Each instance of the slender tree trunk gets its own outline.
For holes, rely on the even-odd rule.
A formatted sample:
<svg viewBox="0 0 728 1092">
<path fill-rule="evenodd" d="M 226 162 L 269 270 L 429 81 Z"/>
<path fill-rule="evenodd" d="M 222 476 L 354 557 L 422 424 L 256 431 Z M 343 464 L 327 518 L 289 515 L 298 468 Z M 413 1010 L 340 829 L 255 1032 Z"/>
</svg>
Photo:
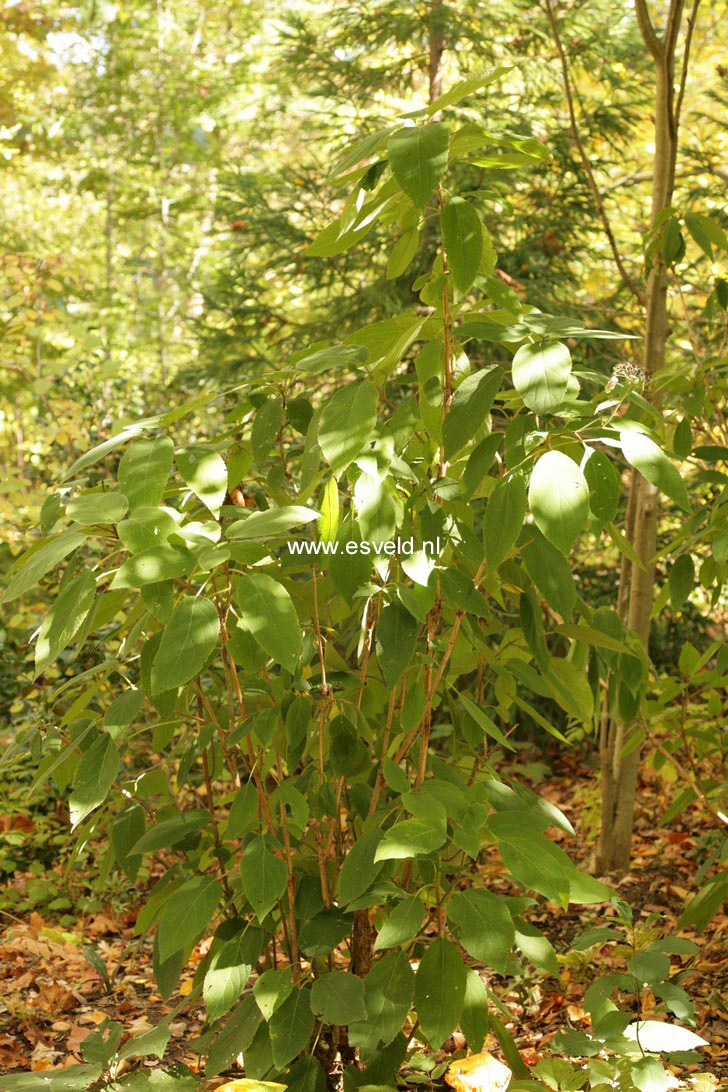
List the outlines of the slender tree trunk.
<svg viewBox="0 0 728 1092">
<path fill-rule="evenodd" d="M 613 702 L 610 714 L 608 698 L 601 724 L 600 752 L 602 803 L 601 829 L 595 854 L 595 869 L 600 872 L 623 872 L 629 867 L 641 748 L 634 745 L 635 724 L 623 724 Z M 645 0 L 636 0 L 637 19 L 644 42 L 654 61 L 656 78 L 654 113 L 655 152 L 652 181 L 651 226 L 655 228 L 661 215 L 671 204 L 675 177 L 679 113 L 689 54 L 686 47 L 677 105 L 674 96 L 675 51 L 683 8 L 683 0 L 671 0 L 664 35 L 660 38 L 654 28 Z M 639 638 L 646 650 L 648 646 L 655 577 L 655 562 L 659 508 L 657 490 L 635 471 L 631 477 L 626 534 L 642 564 L 623 562 L 617 604 L 622 620 Z M 667 291 L 667 272 L 662 256 L 657 253 L 650 271 L 645 300 L 644 370 L 650 378 L 664 366 L 668 332 Z M 693 26 L 698 9 L 695 2 L 690 19 Z"/>
</svg>

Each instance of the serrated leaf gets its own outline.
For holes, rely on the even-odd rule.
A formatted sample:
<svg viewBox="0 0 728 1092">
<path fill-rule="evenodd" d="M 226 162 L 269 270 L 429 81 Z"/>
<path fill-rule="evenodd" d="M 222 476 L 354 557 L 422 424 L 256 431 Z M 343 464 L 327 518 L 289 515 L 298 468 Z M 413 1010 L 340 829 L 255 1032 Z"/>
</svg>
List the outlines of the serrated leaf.
<svg viewBox="0 0 728 1092">
<path fill-rule="evenodd" d="M 442 123 L 436 122 L 421 126 L 417 126 L 400 129 L 389 138 L 387 145 L 387 153 L 392 172 L 400 186 L 419 210 L 424 210 L 447 165 L 449 141 L 448 129 Z"/>
<path fill-rule="evenodd" d="M 334 474 L 340 474 L 361 453 L 367 443 L 374 438 L 376 427 L 378 394 L 375 386 L 367 380 L 350 383 L 335 392 L 325 405 L 320 417 L 318 433 L 318 443 Z"/>
<path fill-rule="evenodd" d="M 284 893 L 287 883 L 287 871 L 282 861 L 271 852 L 262 836 L 257 836 L 250 841 L 244 851 L 241 866 L 242 881 L 244 894 L 261 922 Z"/>
<path fill-rule="evenodd" d="M 171 468 L 173 455 L 173 442 L 167 437 L 158 437 L 154 439 L 138 441 L 130 445 L 120 460 L 118 471 L 118 481 L 120 490 L 128 499 L 130 512 L 141 507 L 155 507 L 161 503 Z"/>
<path fill-rule="evenodd" d="M 160 960 L 163 962 L 188 945 L 197 941 L 209 924 L 220 903 L 223 893 L 222 887 L 217 880 L 210 876 L 198 875 L 182 884 L 166 903 L 159 920 L 158 939 Z"/>
<path fill-rule="evenodd" d="M 203 598 L 185 596 L 176 606 L 170 622 L 163 630 L 161 640 L 152 664 L 151 677 L 151 693 L 157 694 L 182 686 L 200 673 L 205 663 L 216 647 L 220 630 L 219 615 L 213 602 Z"/>
<path fill-rule="evenodd" d="M 301 629 L 293 603 L 286 589 L 274 578 L 262 573 L 246 573 L 239 578 L 235 592 L 235 600 L 238 607 L 241 624 L 268 656 L 291 672 L 295 671 L 301 656 L 302 648 Z"/>
<path fill-rule="evenodd" d="M 542 342 L 533 344 L 527 343 L 518 350 L 514 357 L 512 367 L 513 382 L 525 405 L 534 412 L 540 414 L 550 413 L 557 409 L 563 401 L 566 393 L 572 365 L 571 356 L 567 346 L 560 342 Z"/>
<path fill-rule="evenodd" d="M 472 284 L 479 270 L 483 246 L 483 235 L 480 218 L 474 207 L 463 198 L 453 197 L 447 201 L 442 214 L 442 231 L 448 265 L 451 271 L 455 286 L 459 292 L 464 293 Z"/>
<path fill-rule="evenodd" d="M 627 461 L 641 473 L 649 482 L 674 501 L 677 506 L 686 512 L 690 512 L 690 503 L 685 484 L 677 469 L 667 456 L 650 437 L 630 429 L 624 429 L 621 434 L 621 444 L 623 453 Z"/>
<path fill-rule="evenodd" d="M 35 646 L 35 676 L 41 674 L 50 663 L 57 658 L 72 640 L 92 608 L 95 596 L 96 585 L 93 574 L 86 572 L 75 578 L 63 588 L 40 627 Z"/>
<path fill-rule="evenodd" d="M 460 1020 L 465 998 L 467 971 L 459 952 L 451 942 L 442 938 L 437 938 L 429 944 L 422 957 L 415 978 L 415 1006 L 421 1029 L 433 1049 L 438 1049 L 455 1028 Z"/>
<path fill-rule="evenodd" d="M 102 733 L 82 755 L 73 779 L 73 787 L 69 803 L 72 827 L 77 827 L 89 813 L 104 802 L 119 771 L 119 757 L 115 743 L 108 734 Z"/>
<path fill-rule="evenodd" d="M 519 538 L 526 513 L 527 505 L 526 487 L 522 477 L 517 473 L 499 479 L 488 501 L 484 520 L 483 539 L 486 559 L 490 570 L 495 570 L 505 559 Z"/>
</svg>

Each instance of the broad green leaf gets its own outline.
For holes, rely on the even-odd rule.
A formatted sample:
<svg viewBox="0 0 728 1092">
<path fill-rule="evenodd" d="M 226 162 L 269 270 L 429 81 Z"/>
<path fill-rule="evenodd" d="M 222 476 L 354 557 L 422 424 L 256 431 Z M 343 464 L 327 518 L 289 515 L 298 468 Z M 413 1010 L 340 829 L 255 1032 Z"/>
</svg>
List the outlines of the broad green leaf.
<svg viewBox="0 0 728 1092">
<path fill-rule="evenodd" d="M 524 887 L 534 890 L 564 907 L 568 906 L 570 895 L 570 877 L 574 867 L 566 854 L 557 846 L 543 835 L 536 835 L 524 827 L 521 818 L 513 813 L 504 812 L 491 817 L 489 825 L 498 842 L 503 861 L 509 871 Z"/>
<path fill-rule="evenodd" d="M 498 366 L 489 366 L 468 376 L 455 390 L 449 410 L 443 424 L 443 437 L 445 457 L 449 460 L 468 443 L 482 425 L 490 410 L 503 378 L 503 371 Z"/>
<path fill-rule="evenodd" d="M 387 151 L 392 172 L 398 183 L 420 210 L 424 210 L 447 165 L 449 140 L 448 130 L 442 123 L 436 122 L 425 125 L 403 128 L 393 134 L 388 140 Z"/>
<path fill-rule="evenodd" d="M 425 916 L 425 909 L 421 900 L 414 895 L 399 901 L 380 929 L 374 945 L 374 950 L 378 951 L 389 948 L 393 948 L 412 940 L 422 927 Z"/>
<path fill-rule="evenodd" d="M 251 431 L 251 441 L 254 457 L 258 465 L 264 464 L 272 448 L 277 444 L 278 436 L 283 424 L 283 410 L 281 401 L 277 398 L 271 398 L 258 409 L 254 418 Z"/>
<path fill-rule="evenodd" d="M 486 559 L 490 570 L 495 571 L 508 555 L 519 538 L 526 513 L 526 486 L 520 474 L 511 474 L 499 479 L 488 501 L 484 518 L 483 539 Z"/>
<path fill-rule="evenodd" d="M 339 902 L 344 906 L 360 897 L 373 885 L 383 868 L 383 862 L 377 861 L 375 854 L 382 835 L 378 828 L 364 833 L 355 841 L 345 859 L 339 876 L 338 889 Z"/>
<path fill-rule="evenodd" d="M 575 540 L 586 521 L 589 509 L 588 486 L 580 467 L 570 458 L 562 452 L 554 450 L 543 454 L 535 464 L 531 477 L 528 497 L 530 509 L 536 523 L 546 538 L 564 554 L 568 555 Z"/>
<path fill-rule="evenodd" d="M 239 578 L 235 592 L 235 600 L 238 607 L 241 624 L 253 637 L 259 646 L 273 659 L 289 671 L 294 672 L 301 657 L 302 647 L 301 629 L 294 606 L 286 589 L 274 578 L 262 573 L 247 573 Z"/>
<path fill-rule="evenodd" d="M 160 959 L 164 961 L 188 945 L 197 941 L 209 924 L 219 905 L 223 894 L 222 888 L 218 881 L 212 877 L 198 874 L 178 888 L 166 903 L 159 920 L 158 937 Z"/>
<path fill-rule="evenodd" d="M 313 1012 L 319 1016 L 324 1024 L 339 1026 L 347 1026 L 353 1022 L 366 1020 L 367 1015 L 364 1003 L 365 989 L 364 981 L 353 974 L 343 971 L 333 971 L 315 980 L 312 988 L 310 1001 Z"/>
<path fill-rule="evenodd" d="M 464 199 L 452 196 L 447 202 L 442 213 L 442 231 L 448 267 L 450 268 L 455 286 L 460 293 L 466 292 L 472 284 L 478 272 L 483 248 L 483 235 L 480 218 L 474 207 Z"/>
<path fill-rule="evenodd" d="M 118 523 L 117 532 L 122 543 L 131 553 L 137 553 L 163 544 L 177 529 L 177 524 L 170 514 L 162 509 L 153 508 L 139 508 L 128 518 Z"/>
<path fill-rule="evenodd" d="M 185 549 L 162 543 L 162 544 L 145 549 L 129 558 L 118 569 L 110 585 L 110 589 L 140 588 L 149 584 L 156 584 L 185 575 L 189 572 L 194 563 L 193 555 Z"/>
<path fill-rule="evenodd" d="M 485 69 L 474 75 L 456 82 L 445 92 L 439 96 L 426 107 L 426 113 L 432 115 L 449 106 L 457 104 L 463 99 L 486 86 L 511 70 L 510 66 L 499 66 Z"/>
<path fill-rule="evenodd" d="M 473 719 L 480 728 L 484 735 L 493 739 L 502 746 L 512 751 L 516 748 L 497 727 L 489 716 L 465 694 L 461 692 L 458 696 L 459 703 Z"/>
<path fill-rule="evenodd" d="M 321 515 L 317 523 L 317 531 L 319 540 L 326 543 L 335 541 L 338 532 L 339 520 L 339 494 L 336 479 L 332 476 L 327 481 L 323 489 L 323 494 L 321 504 Z"/>
<path fill-rule="evenodd" d="M 447 839 L 445 825 L 434 821 L 420 818 L 413 818 L 396 823 L 384 833 L 375 853 L 375 861 L 406 859 L 430 853 L 442 847 Z"/>
<path fill-rule="evenodd" d="M 69 644 L 93 606 L 96 585 L 93 573 L 86 572 L 76 577 L 65 585 L 42 623 L 36 640 L 35 651 L 35 676 L 41 674 L 45 669 Z"/>
<path fill-rule="evenodd" d="M 144 809 L 138 804 L 130 804 L 114 820 L 111 829 L 111 840 L 117 862 L 132 882 L 135 880 L 141 861 L 141 857 L 133 852 L 134 845 L 144 833 Z"/>
<path fill-rule="evenodd" d="M 566 394 L 572 363 L 569 349 L 563 343 L 554 341 L 523 345 L 514 356 L 512 368 L 513 382 L 525 405 L 535 413 L 542 414 L 553 412 L 562 402 Z"/>
<path fill-rule="evenodd" d="M 99 1080 L 105 1067 L 102 1062 L 94 1064 L 80 1064 L 54 1071 L 9 1074 L 3 1077 L 3 1092 L 85 1092 Z"/>
<path fill-rule="evenodd" d="M 286 1076 L 286 1086 L 289 1092 L 327 1092 L 328 1085 L 327 1075 L 318 1059 L 312 1053 L 303 1056 L 291 1066 Z M 251 1089 L 250 1092 L 283 1092 L 283 1088 L 273 1088 L 267 1089 L 261 1088 L 259 1089 Z M 239 1092 L 246 1092 L 244 1086 Z M 232 1087 L 229 1092 L 237 1092 Z"/>
<path fill-rule="evenodd" d="M 555 951 L 548 939 L 536 927 L 518 917 L 516 923 L 515 943 L 525 957 L 531 961 L 535 966 L 553 976 L 559 979 L 560 971 Z M 579 901 L 573 899 L 573 891 L 571 901 Z"/>
<path fill-rule="evenodd" d="M 367 353 L 363 346 L 336 344 L 319 350 L 295 361 L 293 368 L 297 371 L 301 371 L 309 375 L 318 374 L 329 369 L 341 367 L 354 368 L 366 359 Z"/>
<path fill-rule="evenodd" d="M 679 556 L 670 569 L 669 576 L 669 584 L 671 604 L 674 611 L 680 609 L 693 591 L 695 580 L 695 567 L 692 557 L 688 552 Z"/>
<path fill-rule="evenodd" d="M 139 714 L 144 701 L 144 691 L 140 689 L 131 689 L 126 691 L 113 701 L 104 715 L 103 722 L 104 729 L 113 739 L 117 739 Z"/>
<path fill-rule="evenodd" d="M 176 453 L 176 463 L 179 474 L 192 491 L 213 514 L 217 516 L 224 501 L 228 486 L 227 466 L 221 455 L 212 449 L 199 446 Z"/>
<path fill-rule="evenodd" d="M 376 627 L 376 650 L 378 662 L 387 686 L 393 688 L 400 681 L 410 662 L 415 650 L 417 639 L 417 623 L 406 609 L 398 603 L 391 603 L 384 608 Z"/>
<path fill-rule="evenodd" d="M 90 812 L 103 803 L 119 771 L 119 757 L 115 743 L 108 734 L 102 733 L 82 755 L 73 779 L 73 786 L 69 803 L 72 827 L 77 827 Z"/>
<path fill-rule="evenodd" d="M 318 439 L 320 447 L 334 474 L 340 474 L 361 453 L 367 443 L 375 437 L 378 393 L 375 386 L 367 380 L 350 383 L 335 392 L 325 405 L 319 422 Z"/>
<path fill-rule="evenodd" d="M 415 979 L 415 1006 L 421 1029 L 433 1049 L 438 1049 L 455 1028 L 460 1020 L 465 998 L 467 969 L 457 948 L 448 940 L 437 937 L 427 948 L 420 962 Z"/>
<path fill-rule="evenodd" d="M 217 610 L 212 600 L 186 596 L 178 602 L 169 624 L 163 631 L 160 643 L 152 664 L 151 677 L 151 693 L 157 694 L 183 685 L 199 674 L 216 647 L 219 636 L 220 622 Z"/>
<path fill-rule="evenodd" d="M 128 502 L 126 497 L 119 493 L 90 493 L 75 498 L 69 501 L 66 507 L 66 515 L 81 526 L 110 523 L 115 523 L 122 519 L 128 508 Z"/>
<path fill-rule="evenodd" d="M 137 841 L 132 847 L 131 852 L 135 855 L 142 855 L 171 847 L 182 841 L 190 835 L 201 830 L 211 822 L 210 812 L 200 809 L 195 809 L 156 823 L 147 831 L 142 833 Z"/>
<path fill-rule="evenodd" d="M 223 923 L 218 930 L 210 950 L 210 962 L 203 982 L 203 997 L 208 1020 L 215 1021 L 225 1014 L 240 997 L 256 965 L 263 946 L 263 935 L 261 930 L 243 921 L 231 920 Z"/>
<path fill-rule="evenodd" d="M 268 969 L 258 976 L 253 986 L 253 994 L 257 1004 L 264 1018 L 268 1020 L 293 991 L 294 987 L 292 968 L 288 966 L 281 968 Z"/>
<path fill-rule="evenodd" d="M 12 567 L 10 580 L 1 600 L 6 603 L 18 598 L 33 587 L 52 569 L 77 548 L 87 540 L 85 535 L 72 531 L 68 531 L 25 553 Z"/>
<path fill-rule="evenodd" d="M 242 519 L 234 522 L 227 527 L 226 534 L 228 539 L 236 541 L 245 541 L 264 540 L 281 536 L 295 527 L 299 527 L 320 517 L 320 512 L 298 505 L 292 505 L 263 511 L 254 511 Z"/>
<path fill-rule="evenodd" d="M 612 523 L 617 513 L 620 493 L 620 480 L 612 461 L 606 453 L 599 451 L 594 451 L 589 456 L 584 467 L 584 475 L 589 491 L 589 508 L 593 516 L 602 524 Z"/>
<path fill-rule="evenodd" d="M 227 1019 L 222 1029 L 209 1050 L 205 1067 L 205 1075 L 209 1077 L 214 1076 L 227 1068 L 240 1053 L 248 1049 L 263 1019 L 259 1009 L 252 996 L 246 996 Z"/>
<path fill-rule="evenodd" d="M 576 590 L 570 567 L 563 555 L 544 538 L 538 531 L 532 530 L 530 540 L 522 549 L 523 564 L 529 576 L 550 605 L 555 608 L 566 622 L 571 617 L 576 603 Z"/>
<path fill-rule="evenodd" d="M 448 920 L 456 927 L 458 940 L 471 956 L 500 973 L 504 973 L 510 951 L 515 941 L 515 930 L 511 916 L 503 899 L 487 890 L 473 888 L 456 894 L 450 901 L 448 907 Z"/>
<path fill-rule="evenodd" d="M 302 952 L 308 957 L 315 958 L 326 956 L 331 952 L 348 937 L 351 931 L 352 921 L 351 917 L 337 908 L 329 910 L 323 910 L 305 922 L 300 930 L 299 941 Z"/>
<path fill-rule="evenodd" d="M 118 481 L 121 492 L 128 498 L 130 512 L 142 507 L 155 507 L 161 503 L 172 465 L 174 445 L 169 437 L 158 437 L 155 439 L 138 441 L 132 444 L 121 458 L 118 469 Z"/>
<path fill-rule="evenodd" d="M 397 278 L 409 267 L 419 248 L 419 232 L 417 228 L 412 228 L 403 232 L 393 246 L 387 266 L 386 277 L 389 280 Z"/>
<path fill-rule="evenodd" d="M 690 503 L 685 484 L 677 469 L 667 456 L 650 437 L 631 429 L 624 429 L 621 434 L 621 444 L 623 453 L 627 461 L 634 467 L 652 484 L 672 500 L 682 511 L 691 512 Z"/>
<path fill-rule="evenodd" d="M 264 919 L 284 892 L 287 884 L 287 871 L 282 861 L 271 852 L 262 836 L 257 836 L 248 843 L 243 854 L 241 865 L 242 884 L 244 893 L 260 921 Z"/>
<path fill-rule="evenodd" d="M 681 458 L 686 458 L 691 454 L 693 446 L 693 437 L 689 419 L 686 417 L 679 421 L 673 434 L 673 440 L 672 445 L 674 453 Z"/>
<path fill-rule="evenodd" d="M 469 1051 L 474 1054 L 482 1050 L 489 1028 L 488 999 L 488 992 L 485 984 L 476 970 L 469 968 L 467 972 L 463 1007 L 460 1019 L 460 1028 L 466 1040 Z"/>
<path fill-rule="evenodd" d="M 296 988 L 293 992 L 271 1017 L 268 1024 L 274 1064 L 278 1070 L 282 1070 L 302 1051 L 308 1046 L 315 1023 L 315 1018 L 311 1006 L 311 992 L 308 987 Z"/>
<path fill-rule="evenodd" d="M 401 1031 L 409 1011 L 412 1000 L 414 984 L 414 976 L 407 953 L 401 951 L 389 953 L 376 962 L 365 978 L 365 1005 L 368 1018 L 366 1022 L 356 1022 L 349 1026 L 349 1041 L 367 1052 L 375 1051 L 380 1045 L 387 1046 Z"/>
</svg>

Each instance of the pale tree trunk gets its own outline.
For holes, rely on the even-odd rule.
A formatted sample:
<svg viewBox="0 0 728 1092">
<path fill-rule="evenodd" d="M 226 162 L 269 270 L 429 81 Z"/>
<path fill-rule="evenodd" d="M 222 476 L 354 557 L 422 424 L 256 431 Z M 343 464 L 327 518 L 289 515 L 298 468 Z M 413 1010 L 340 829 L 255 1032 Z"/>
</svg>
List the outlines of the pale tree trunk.
<svg viewBox="0 0 728 1092">
<path fill-rule="evenodd" d="M 670 0 L 663 35 L 656 32 L 645 0 L 636 0 L 635 6 L 641 34 L 655 66 L 654 138 L 655 150 L 652 178 L 651 227 L 656 227 L 658 218 L 672 203 L 677 154 L 679 113 L 685 86 L 690 43 L 699 1 L 694 3 L 688 22 L 677 102 L 675 95 L 675 52 L 685 0 Z M 614 708 L 610 714 L 605 708 L 600 735 L 600 757 L 602 804 L 601 827 L 594 860 L 595 870 L 599 872 L 624 872 L 629 866 L 640 761 L 640 746 L 629 746 L 637 726 L 624 724 Z M 623 622 L 634 632 L 647 650 L 649 638 L 654 589 L 659 500 L 657 490 L 634 470 L 631 477 L 629 503 L 625 531 L 642 565 L 626 561 L 622 566 L 617 607 Z M 650 270 L 645 299 L 644 369 L 649 378 L 664 367 L 668 332 L 667 293 L 667 270 L 659 252 Z"/>
</svg>

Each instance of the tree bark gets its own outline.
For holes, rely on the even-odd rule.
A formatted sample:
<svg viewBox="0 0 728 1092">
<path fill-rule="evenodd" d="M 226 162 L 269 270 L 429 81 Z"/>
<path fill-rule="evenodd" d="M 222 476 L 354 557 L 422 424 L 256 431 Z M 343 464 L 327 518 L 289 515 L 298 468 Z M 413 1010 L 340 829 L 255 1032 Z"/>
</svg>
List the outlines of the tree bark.
<svg viewBox="0 0 728 1092">
<path fill-rule="evenodd" d="M 600 734 L 600 753 L 602 806 L 601 827 L 595 854 L 594 866 L 597 872 L 624 872 L 629 868 L 640 759 L 640 747 L 633 744 L 636 725 L 623 723 L 614 706 L 610 714 L 607 696 Z M 655 63 L 655 91 L 654 120 L 655 152 L 652 177 L 651 227 L 656 228 L 660 215 L 671 206 L 677 157 L 680 94 L 676 108 L 674 99 L 675 51 L 684 4 L 682 0 L 671 0 L 664 35 L 660 38 L 654 28 L 645 0 L 636 0 L 635 5 L 640 33 Z M 631 477 L 626 534 L 642 564 L 623 562 L 617 601 L 618 612 L 625 625 L 636 634 L 647 652 L 653 599 L 659 503 L 657 490 L 635 471 Z M 645 300 L 645 331 L 643 365 L 649 379 L 664 367 L 668 334 L 667 269 L 659 252 L 655 257 L 649 275 Z M 680 87 L 684 84 L 687 61 L 686 49 Z M 695 2 L 691 16 L 692 25 L 698 8 Z"/>
</svg>

